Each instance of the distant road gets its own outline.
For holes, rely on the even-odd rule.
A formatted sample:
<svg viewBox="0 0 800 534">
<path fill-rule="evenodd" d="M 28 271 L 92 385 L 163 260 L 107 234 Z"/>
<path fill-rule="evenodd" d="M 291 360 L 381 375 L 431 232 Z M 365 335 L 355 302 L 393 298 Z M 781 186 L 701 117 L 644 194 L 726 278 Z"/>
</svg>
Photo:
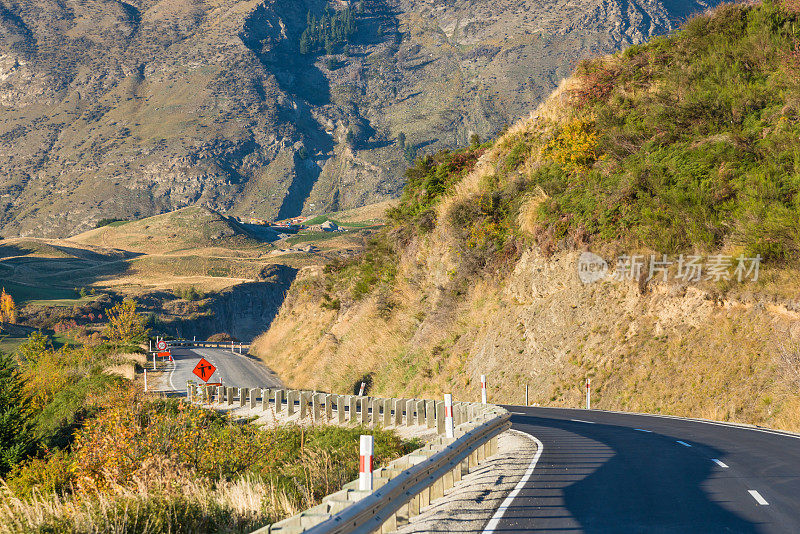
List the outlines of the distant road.
<svg viewBox="0 0 800 534">
<path fill-rule="evenodd" d="M 512 413 L 513 428 L 536 437 L 544 445 L 534 470 L 500 520 L 487 526 L 487 532 L 632 533 L 800 533 L 800 438 L 792 434 L 673 418 L 580 410 L 507 406 Z"/>
<path fill-rule="evenodd" d="M 174 362 L 174 370 L 165 372 L 161 385 L 161 390 L 185 392 L 187 380 L 193 380 L 197 383 L 203 383 L 192 371 L 202 357 L 214 365 L 217 369 L 209 381 L 222 383 L 229 386 L 253 388 L 258 387 L 278 387 L 282 385 L 278 377 L 260 362 L 245 355 L 240 355 L 224 349 L 175 347 L 171 349 Z"/>
</svg>

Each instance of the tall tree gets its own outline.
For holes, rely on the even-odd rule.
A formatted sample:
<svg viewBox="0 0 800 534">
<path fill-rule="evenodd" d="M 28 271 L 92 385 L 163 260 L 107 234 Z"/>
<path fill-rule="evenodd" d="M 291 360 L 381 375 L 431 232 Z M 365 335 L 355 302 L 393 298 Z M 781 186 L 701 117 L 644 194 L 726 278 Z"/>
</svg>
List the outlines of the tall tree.
<svg viewBox="0 0 800 534">
<path fill-rule="evenodd" d="M 2 288 L 0 295 L 0 321 L 12 323 L 16 322 L 17 316 L 16 304 L 10 294 L 6 293 L 5 288 Z"/>
<path fill-rule="evenodd" d="M 34 450 L 35 444 L 33 430 L 34 421 L 32 412 L 30 399 L 24 391 L 25 382 L 21 375 L 19 367 L 11 355 L 0 353 L 0 476 L 5 475 L 17 464 L 22 461 Z"/>
</svg>

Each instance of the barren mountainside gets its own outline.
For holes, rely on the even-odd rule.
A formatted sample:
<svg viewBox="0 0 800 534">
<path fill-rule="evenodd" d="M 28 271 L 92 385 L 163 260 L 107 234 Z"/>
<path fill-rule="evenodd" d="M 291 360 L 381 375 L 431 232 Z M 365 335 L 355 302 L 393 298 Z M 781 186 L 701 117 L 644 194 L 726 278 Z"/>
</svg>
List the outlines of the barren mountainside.
<svg viewBox="0 0 800 534">
<path fill-rule="evenodd" d="M 309 17 L 348 8 L 346 3 L 215 0 L 65 0 L 0 0 L 0 235 L 63 236 L 90 228 L 101 218 L 137 218 L 196 204 L 239 215 L 269 218 L 350 208 L 400 194 L 403 169 L 415 155 L 465 143 L 474 132 L 485 139 L 529 112 L 584 55 L 615 49 L 674 29 L 678 21 L 708 5 L 704 2 L 617 1 L 511 1 L 441 2 L 365 0 L 349 7 L 355 14 L 355 28 L 346 45 L 300 54 L 299 43 Z"/>
</svg>

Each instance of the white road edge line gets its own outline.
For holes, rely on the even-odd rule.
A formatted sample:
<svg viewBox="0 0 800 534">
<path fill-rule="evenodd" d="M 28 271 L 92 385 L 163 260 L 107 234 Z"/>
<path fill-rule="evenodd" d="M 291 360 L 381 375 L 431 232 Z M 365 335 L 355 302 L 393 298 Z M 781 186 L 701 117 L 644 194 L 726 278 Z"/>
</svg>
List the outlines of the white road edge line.
<svg viewBox="0 0 800 534">
<path fill-rule="evenodd" d="M 635 428 L 634 430 L 642 432 L 650 433 L 654 432 L 651 430 L 642 429 L 638 428 Z"/>
<path fill-rule="evenodd" d="M 729 466 L 723 462 L 718 459 L 712 459 L 712 461 L 722 468 L 728 468 Z"/>
<path fill-rule="evenodd" d="M 676 442 L 686 447 L 692 447 L 691 445 L 683 441 L 679 440 L 676 441 Z"/>
<path fill-rule="evenodd" d="M 169 383 L 173 391 L 177 391 L 176 387 L 174 385 L 173 380 L 173 376 L 177 368 L 177 362 L 178 361 L 173 358 L 172 363 L 173 363 L 173 367 L 171 373 L 170 371 L 169 379 Z"/>
<path fill-rule="evenodd" d="M 576 419 L 571 419 L 571 421 L 576 422 L 590 424 L 597 424 L 594 422 L 588 421 Z"/>
<path fill-rule="evenodd" d="M 748 490 L 748 493 L 755 499 L 758 504 L 763 506 L 765 505 L 769 505 L 769 503 L 762 497 L 758 491 L 754 490 Z"/>
<path fill-rule="evenodd" d="M 532 475 L 543 450 L 543 445 L 540 440 L 528 433 L 516 430 L 510 430 L 529 437 L 537 446 L 537 450 L 532 461 L 529 465 L 527 470 L 514 488 L 508 495 L 498 508 L 495 513 L 483 529 L 483 534 L 492 534 L 497 528 L 500 521 L 516 497 L 524 487 Z"/>
</svg>

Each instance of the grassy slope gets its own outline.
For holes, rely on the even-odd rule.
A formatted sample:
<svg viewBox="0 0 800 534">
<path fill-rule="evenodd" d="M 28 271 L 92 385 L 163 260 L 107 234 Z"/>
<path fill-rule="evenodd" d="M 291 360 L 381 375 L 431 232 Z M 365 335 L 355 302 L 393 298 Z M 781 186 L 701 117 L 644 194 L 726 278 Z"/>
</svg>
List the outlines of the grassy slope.
<svg viewBox="0 0 800 534">
<path fill-rule="evenodd" d="M 384 236 L 359 262 L 331 265 L 325 275 L 299 280 L 269 331 L 256 342 L 256 351 L 286 380 L 302 387 L 346 388 L 364 372 L 374 372 L 377 391 L 412 396 L 450 391 L 463 398 L 478 396 L 478 374 L 489 374 L 495 400 L 519 402 L 524 384 L 531 384 L 532 403 L 580 406 L 584 377 L 594 377 L 596 406 L 727 419 L 800 429 L 798 383 L 787 362 L 798 356 L 797 269 L 800 158 L 795 140 L 800 132 L 800 90 L 797 85 L 797 14 L 771 3 L 762 6 L 726 6 L 709 16 L 692 19 L 681 33 L 610 57 L 584 63 L 531 118 L 514 126 L 487 151 L 469 173 L 475 155 L 466 150 L 419 163 Z M 606 282 L 583 287 L 574 272 L 578 253 L 588 246 L 612 259 L 619 251 L 725 253 L 759 253 L 768 260 L 759 282 L 742 284 L 704 282 L 696 286 L 653 282 L 644 286 Z"/>
</svg>

